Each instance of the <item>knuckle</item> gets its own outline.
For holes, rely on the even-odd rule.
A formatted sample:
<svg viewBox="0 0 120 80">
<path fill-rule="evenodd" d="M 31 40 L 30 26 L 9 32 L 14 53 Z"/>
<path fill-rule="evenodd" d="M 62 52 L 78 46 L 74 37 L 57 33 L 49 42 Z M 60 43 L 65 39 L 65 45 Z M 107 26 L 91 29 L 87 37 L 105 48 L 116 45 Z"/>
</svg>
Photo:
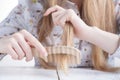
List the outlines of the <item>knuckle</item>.
<svg viewBox="0 0 120 80">
<path fill-rule="evenodd" d="M 11 55 L 12 59 L 16 60 L 18 58 L 16 56 L 12 56 Z"/>
<path fill-rule="evenodd" d="M 20 31 L 21 33 L 26 34 L 28 32 L 24 29 Z"/>
<path fill-rule="evenodd" d="M 60 24 L 63 26 L 66 24 L 62 21 L 60 21 Z"/>
<path fill-rule="evenodd" d="M 33 59 L 33 58 L 32 56 L 27 59 L 31 60 Z"/>
<path fill-rule="evenodd" d="M 26 53 L 27 55 L 25 56 L 29 59 L 31 59 L 33 56 L 31 50 Z"/>
<path fill-rule="evenodd" d="M 18 55 L 15 53 L 10 52 L 8 53 L 12 58 L 13 59 L 18 59 Z"/>
<path fill-rule="evenodd" d="M 23 29 L 25 30 L 21 30 L 20 32 L 23 37 L 31 35 L 32 34 L 27 31 L 27 30 Z"/>
<path fill-rule="evenodd" d="M 57 5 L 54 6 L 57 8 L 59 8 L 59 6 Z"/>
<path fill-rule="evenodd" d="M 33 59 L 33 56 L 28 56 L 27 59 L 29 61 Z"/>
<path fill-rule="evenodd" d="M 20 33 L 17 33 L 13 34 L 13 37 L 20 37 L 22 35 Z"/>
<path fill-rule="evenodd" d="M 64 10 L 64 8 L 58 5 L 55 5 L 55 8 L 58 10 Z"/>
<path fill-rule="evenodd" d="M 10 56 L 14 59 L 18 59 L 18 57 L 19 56 L 15 55 Z"/>
<path fill-rule="evenodd" d="M 8 48 L 7 52 L 9 52 L 11 50 L 12 44 L 9 42 L 6 47 L 7 50 Z"/>
<path fill-rule="evenodd" d="M 7 47 L 8 50 L 6 51 L 9 52 L 10 51 L 11 53 L 11 44 L 8 44 Z"/>
<path fill-rule="evenodd" d="M 19 54 L 19 58 L 20 60 L 24 58 L 24 54 Z"/>
<path fill-rule="evenodd" d="M 67 12 L 68 13 L 72 13 L 75 12 L 71 9 L 68 9 Z"/>
<path fill-rule="evenodd" d="M 23 58 L 25 55 L 24 53 L 21 53 L 20 56 L 21 57 Z"/>
<path fill-rule="evenodd" d="M 16 41 L 13 37 L 9 39 L 10 43 L 12 43 L 16 42 Z"/>
<path fill-rule="evenodd" d="M 52 15 L 52 18 L 54 18 L 55 13 L 50 14 Z"/>
</svg>

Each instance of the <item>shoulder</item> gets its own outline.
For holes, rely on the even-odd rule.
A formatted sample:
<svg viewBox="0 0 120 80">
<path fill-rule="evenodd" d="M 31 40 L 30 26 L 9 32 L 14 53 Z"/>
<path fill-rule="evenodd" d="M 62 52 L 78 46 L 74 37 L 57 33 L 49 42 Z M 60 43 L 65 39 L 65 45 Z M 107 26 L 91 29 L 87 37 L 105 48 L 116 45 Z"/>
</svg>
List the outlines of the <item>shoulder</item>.
<svg viewBox="0 0 120 80">
<path fill-rule="evenodd" d="M 18 5 L 20 5 L 25 8 L 32 9 L 32 10 L 35 9 L 39 9 L 37 8 L 42 9 L 43 9 L 42 3 L 43 5 L 43 0 L 18 0 Z"/>
<path fill-rule="evenodd" d="M 38 23 L 39 18 L 40 20 L 43 14 L 44 8 L 43 9 L 44 0 L 18 0 L 18 4 L 22 9 L 24 18 L 26 19 L 24 20 L 30 22 L 27 20 L 32 20 L 33 21 L 34 19 L 35 23 L 37 21 Z"/>
</svg>

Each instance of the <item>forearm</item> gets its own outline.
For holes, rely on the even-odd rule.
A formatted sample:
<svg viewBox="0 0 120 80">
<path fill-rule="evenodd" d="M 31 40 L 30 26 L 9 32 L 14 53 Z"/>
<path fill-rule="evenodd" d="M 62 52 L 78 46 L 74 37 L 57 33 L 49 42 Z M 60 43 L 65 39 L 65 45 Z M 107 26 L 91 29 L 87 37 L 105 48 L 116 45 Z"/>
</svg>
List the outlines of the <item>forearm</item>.
<svg viewBox="0 0 120 80">
<path fill-rule="evenodd" d="M 83 19 L 78 18 L 80 17 L 75 16 L 71 19 L 71 23 L 72 21 L 74 28 L 75 26 L 74 30 L 75 28 L 75 33 L 78 38 L 86 41 L 98 46 L 104 50 L 105 51 L 111 54 L 114 53 L 117 48 L 118 48 L 119 36 L 115 34 L 98 29 L 100 28 L 95 27 L 91 27 L 85 24 L 82 20 Z"/>
<path fill-rule="evenodd" d="M 91 43 L 100 47 L 101 48 L 105 51 L 111 54 L 114 53 L 114 52 L 117 48 L 118 46 L 119 36 L 115 34 L 111 33 L 101 30 L 96 27 L 86 27 L 86 31 L 84 31 L 82 35 L 84 36 L 83 39 Z"/>
</svg>

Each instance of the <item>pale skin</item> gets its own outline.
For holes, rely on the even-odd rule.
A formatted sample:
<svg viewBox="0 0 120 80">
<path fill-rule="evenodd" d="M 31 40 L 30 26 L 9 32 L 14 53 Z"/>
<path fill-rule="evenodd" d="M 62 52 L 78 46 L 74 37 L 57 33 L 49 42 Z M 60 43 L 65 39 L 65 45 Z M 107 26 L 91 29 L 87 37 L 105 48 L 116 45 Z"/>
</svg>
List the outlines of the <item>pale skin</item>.
<svg viewBox="0 0 120 80">
<path fill-rule="evenodd" d="M 32 60 L 32 59 L 34 55 L 34 52 L 33 54 L 31 48 L 33 48 L 37 49 L 38 53 L 43 56 L 47 56 L 47 53 L 45 49 L 39 41 L 28 32 L 26 30 L 22 30 L 22 31 L 16 33 L 10 36 L 5 37 L 1 39 L 0 40 L 0 47 L 1 45 L 0 49 L 0 53 L 6 54 L 4 53 L 6 53 L 10 55 L 14 60 L 20 60 L 24 58 L 25 57 L 26 57 L 26 61 L 28 61 Z"/>
<path fill-rule="evenodd" d="M 71 9 L 67 9 L 67 10 L 61 7 L 56 5 L 57 6 L 54 6 L 50 8 L 45 12 L 44 16 L 46 16 L 50 14 L 52 14 L 53 21 L 55 25 L 59 25 L 63 27 L 64 26 L 66 22 L 71 22 L 73 24 L 74 30 L 75 35 L 80 39 L 87 41 L 93 44 L 98 46 L 104 50 L 105 51 L 111 54 L 114 53 L 114 52 L 117 48 L 118 46 L 119 36 L 111 33 L 107 32 L 101 30 L 96 27 L 90 27 L 89 25 L 85 24 L 81 18 L 77 16 L 75 12 Z"/>
<path fill-rule="evenodd" d="M 63 27 L 64 27 L 65 23 L 69 21 L 70 22 L 72 23 L 74 30 L 74 34 L 80 39 L 82 39 L 91 43 L 98 46 L 104 50 L 105 51 L 111 54 L 116 50 L 118 46 L 119 36 L 111 33 L 107 32 L 101 30 L 96 27 L 91 27 L 83 22 L 83 20 L 79 17 L 76 14 L 72 9 L 65 9 L 57 5 L 50 8 L 45 12 L 44 16 L 49 16 L 47 15 L 52 14 L 52 18 L 55 25 L 59 25 Z M 47 53 L 45 49 L 39 41 L 33 36 L 28 32 L 25 30 L 23 30 L 14 34 L 0 39 L 0 53 L 6 54 L 6 53 L 10 55 L 13 59 L 18 60 L 20 60 L 26 57 L 26 61 L 28 61 L 32 60 L 34 53 L 32 53 L 31 47 L 34 47 L 38 51 L 40 55 L 47 56 Z M 77 0 L 71 0 L 74 2 L 78 3 Z"/>
</svg>

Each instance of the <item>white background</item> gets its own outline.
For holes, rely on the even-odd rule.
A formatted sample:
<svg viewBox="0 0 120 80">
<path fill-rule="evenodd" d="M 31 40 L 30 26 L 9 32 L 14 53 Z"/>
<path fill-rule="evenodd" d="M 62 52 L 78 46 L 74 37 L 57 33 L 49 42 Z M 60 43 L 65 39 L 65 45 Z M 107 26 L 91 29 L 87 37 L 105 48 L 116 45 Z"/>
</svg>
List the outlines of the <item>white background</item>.
<svg viewBox="0 0 120 80">
<path fill-rule="evenodd" d="M 18 3 L 17 0 L 0 0 L 0 23 L 3 19 L 4 21 L 4 19 L 9 13 L 17 4 Z"/>
</svg>

